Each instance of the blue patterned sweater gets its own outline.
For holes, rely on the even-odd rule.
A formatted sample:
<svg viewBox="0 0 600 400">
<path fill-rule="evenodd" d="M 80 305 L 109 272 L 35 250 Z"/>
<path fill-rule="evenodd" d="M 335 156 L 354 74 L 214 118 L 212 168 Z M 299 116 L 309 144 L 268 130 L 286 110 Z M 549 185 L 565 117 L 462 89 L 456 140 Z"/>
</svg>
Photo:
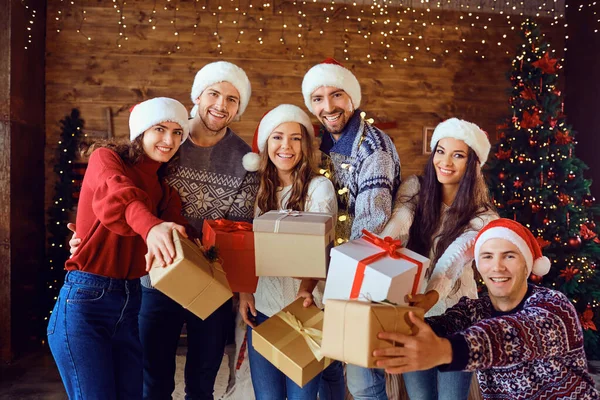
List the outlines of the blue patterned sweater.
<svg viewBox="0 0 600 400">
<path fill-rule="evenodd" d="M 441 370 L 461 370 L 476 371 L 484 399 L 529 400 L 570 399 L 579 400 L 600 398 L 588 370 L 583 344 L 583 333 L 576 310 L 563 293 L 542 287 L 530 285 L 524 299 L 514 310 L 504 313 L 495 311 L 488 296 L 478 299 L 461 298 L 460 302 L 440 316 L 425 319 L 437 334 L 448 338 L 452 344 L 453 360 L 451 364 L 441 367 Z"/>
<path fill-rule="evenodd" d="M 337 190 L 344 187 L 348 189 L 348 197 L 347 204 L 340 205 L 341 209 L 346 209 L 351 220 L 351 227 L 348 235 L 351 240 L 362 236 L 362 228 L 377 234 L 381 233 L 391 215 L 393 199 L 400 184 L 400 160 L 395 146 L 390 137 L 380 130 L 362 120 L 360 116 L 361 111 L 357 109 L 343 130 L 340 138 L 336 143 L 332 140 L 330 134 L 325 133 L 320 148 L 323 153 L 330 157 L 333 180 Z M 345 234 L 338 232 L 338 236 Z"/>
</svg>

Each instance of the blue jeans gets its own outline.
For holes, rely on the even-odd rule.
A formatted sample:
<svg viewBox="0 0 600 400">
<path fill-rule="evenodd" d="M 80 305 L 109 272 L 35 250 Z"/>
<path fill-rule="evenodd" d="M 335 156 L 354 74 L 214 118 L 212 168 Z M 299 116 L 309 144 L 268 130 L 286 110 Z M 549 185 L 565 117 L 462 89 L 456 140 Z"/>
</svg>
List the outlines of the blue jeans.
<svg viewBox="0 0 600 400">
<path fill-rule="evenodd" d="M 370 369 L 349 364 L 347 364 L 346 368 L 348 388 L 355 400 L 387 400 L 385 373 L 383 369 Z"/>
<path fill-rule="evenodd" d="M 213 400 L 213 394 L 216 377 L 221 364 L 233 314 L 231 300 L 226 302 L 205 320 L 199 318 L 165 295 L 155 289 L 142 287 L 142 304 L 139 318 L 140 336 L 144 353 L 143 398 L 157 400 L 170 399 L 175 387 L 176 353 L 183 323 L 187 324 L 187 354 L 184 373 L 186 400 Z"/>
<path fill-rule="evenodd" d="M 436 367 L 428 370 L 408 373 L 403 374 L 403 377 L 407 392 L 411 400 L 467 400 L 469 392 L 472 376 L 472 372 L 440 372 Z"/>
<path fill-rule="evenodd" d="M 69 399 L 102 400 L 130 399 L 137 400 L 142 397 L 142 351 L 139 339 L 138 320 L 141 298 L 139 279 L 131 280 L 113 279 L 80 271 L 69 271 L 66 275 L 64 284 L 60 291 L 47 327 L 48 343 L 57 365 Z"/>
<path fill-rule="evenodd" d="M 302 387 L 300 387 L 276 367 L 253 348 L 252 341 L 252 328 L 247 327 L 248 349 L 251 377 L 256 400 L 283 400 L 287 398 L 289 400 L 316 400 L 321 380 L 322 373 L 319 374 L 309 382 Z M 269 318 L 267 316 L 257 311 L 257 316 L 254 320 L 256 325 L 259 325 Z"/>
<path fill-rule="evenodd" d="M 323 371 L 321 375 L 321 380 L 318 391 L 319 395 L 319 400 L 345 400 L 346 386 L 344 376 L 343 365 L 341 362 L 332 360 L 331 364 L 326 368 Z"/>
</svg>

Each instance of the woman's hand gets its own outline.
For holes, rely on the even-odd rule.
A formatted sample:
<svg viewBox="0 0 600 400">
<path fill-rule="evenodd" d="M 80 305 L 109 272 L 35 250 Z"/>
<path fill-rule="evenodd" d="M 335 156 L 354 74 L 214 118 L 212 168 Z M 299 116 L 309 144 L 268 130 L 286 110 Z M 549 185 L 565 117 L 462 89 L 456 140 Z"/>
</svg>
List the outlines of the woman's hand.
<svg viewBox="0 0 600 400">
<path fill-rule="evenodd" d="M 163 222 L 153 227 L 149 232 L 146 239 L 146 243 L 148 248 L 148 252 L 146 255 L 146 271 L 150 271 L 155 257 L 158 261 L 160 266 L 164 267 L 169 264 L 171 264 L 175 256 L 175 247 L 173 241 L 172 231 L 176 230 L 183 236 L 187 238 L 187 234 L 184 226 L 176 224 L 172 222 Z"/>
<path fill-rule="evenodd" d="M 248 314 L 248 310 L 254 318 L 257 314 L 255 307 L 255 299 L 253 293 L 247 293 L 239 292 L 239 312 L 241 315 L 243 320 L 246 324 L 252 328 L 255 328 L 255 325 L 252 320 Z"/>
<path fill-rule="evenodd" d="M 410 294 L 406 296 L 406 299 L 412 307 L 413 306 L 422 308 L 426 312 L 430 310 L 439 300 L 439 296 L 438 292 L 434 290 L 431 290 L 424 294 L 410 295 Z"/>
<path fill-rule="evenodd" d="M 74 255 L 78 248 L 81 243 L 81 239 L 77 237 L 76 232 L 76 225 L 73 223 L 68 223 L 67 226 L 68 229 L 74 233 L 69 241 L 70 250 L 71 257 Z"/>
<path fill-rule="evenodd" d="M 310 307 L 313 303 L 314 305 L 314 299 L 312 293 L 306 290 L 304 290 L 300 289 L 297 294 L 296 299 L 303 298 L 304 298 L 303 305 L 304 308 Z"/>
</svg>

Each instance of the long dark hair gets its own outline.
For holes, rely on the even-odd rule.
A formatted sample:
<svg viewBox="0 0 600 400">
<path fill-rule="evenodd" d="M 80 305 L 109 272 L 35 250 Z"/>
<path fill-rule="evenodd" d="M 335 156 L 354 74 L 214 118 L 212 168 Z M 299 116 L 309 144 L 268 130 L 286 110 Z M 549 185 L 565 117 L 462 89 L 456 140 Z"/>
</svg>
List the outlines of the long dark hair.
<svg viewBox="0 0 600 400">
<path fill-rule="evenodd" d="M 316 170 L 314 152 L 312 139 L 304 125 L 300 124 L 302 139 L 301 145 L 302 151 L 302 157 L 291 173 L 292 185 L 290 197 L 287 203 L 286 208 L 298 211 L 304 211 L 304 207 L 308 194 L 308 187 L 311 180 L 317 175 Z M 280 185 L 277 168 L 269 158 L 267 148 L 260 155 L 259 175 L 260 183 L 257 198 L 257 204 L 262 213 L 273 210 L 279 209 L 281 205 L 277 202 L 277 190 Z"/>
<path fill-rule="evenodd" d="M 106 148 L 112 150 L 117 153 L 122 160 L 127 164 L 132 166 L 140 162 L 145 154 L 142 143 L 144 134 L 141 134 L 132 141 L 126 138 L 114 139 L 104 139 L 98 140 L 87 146 L 83 145 L 81 148 L 81 156 L 85 159 L 89 158 L 94 151 L 100 148 Z M 172 158 L 167 163 L 163 163 L 158 170 L 157 174 L 161 179 L 173 172 L 177 165 L 180 156 L 179 149 Z"/>
<path fill-rule="evenodd" d="M 456 196 L 447 212 L 441 231 L 434 237 L 440 227 L 442 218 L 442 185 L 437 178 L 433 161 L 437 148 L 437 143 L 435 148 L 428 159 L 423 176 L 419 177 L 420 185 L 419 196 L 414 215 L 414 220 L 409 231 L 408 248 L 420 254 L 427 255 L 429 254 L 436 239 L 438 239 L 433 252 L 433 256 L 428 273 L 430 275 L 438 260 L 445 250 L 463 233 L 469 229 L 470 221 L 477 216 L 494 209 L 479 164 L 479 160 L 472 148 L 468 150 L 465 175 L 461 178 Z"/>
</svg>

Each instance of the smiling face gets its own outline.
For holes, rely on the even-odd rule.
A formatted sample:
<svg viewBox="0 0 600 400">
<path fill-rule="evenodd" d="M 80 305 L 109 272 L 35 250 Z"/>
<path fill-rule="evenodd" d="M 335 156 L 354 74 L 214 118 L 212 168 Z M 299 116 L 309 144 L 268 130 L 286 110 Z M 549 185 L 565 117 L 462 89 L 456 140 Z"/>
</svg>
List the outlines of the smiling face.
<svg viewBox="0 0 600 400">
<path fill-rule="evenodd" d="M 344 90 L 328 86 L 322 86 L 314 91 L 311 95 L 311 105 L 313 114 L 317 116 L 322 125 L 326 128 L 327 131 L 333 134 L 339 134 L 346 125 L 353 114 L 354 108 L 350 96 Z"/>
<path fill-rule="evenodd" d="M 276 127 L 267 139 L 267 150 L 269 159 L 276 167 L 281 180 L 284 185 L 288 182 L 285 177 L 288 177 L 303 157 L 302 145 L 304 138 L 300 123 L 295 122 L 286 122 Z"/>
<path fill-rule="evenodd" d="M 150 128 L 143 133 L 142 142 L 142 147 L 146 155 L 151 159 L 158 162 L 168 162 L 180 147 L 183 136 L 183 130 L 180 125 L 174 122 L 165 121 L 155 125 Z"/>
<path fill-rule="evenodd" d="M 527 291 L 527 284 L 528 272 L 525 259 L 516 245 L 505 239 L 496 238 L 488 240 L 481 246 L 477 261 L 477 267 L 487 287 L 490 298 L 495 309 L 502 311 L 509 311 L 515 308 L 523 299 Z"/>
<path fill-rule="evenodd" d="M 437 143 L 433 159 L 433 163 L 438 181 L 443 185 L 458 185 L 465 173 L 467 166 L 467 159 L 469 148 L 464 141 L 448 137 L 442 139 Z"/>
<path fill-rule="evenodd" d="M 213 132 L 219 132 L 228 126 L 238 112 L 240 103 L 240 95 L 236 88 L 229 82 L 220 82 L 206 88 L 202 93 L 195 101 L 198 106 L 198 110 L 196 118 L 200 118 L 207 129 Z"/>
</svg>

